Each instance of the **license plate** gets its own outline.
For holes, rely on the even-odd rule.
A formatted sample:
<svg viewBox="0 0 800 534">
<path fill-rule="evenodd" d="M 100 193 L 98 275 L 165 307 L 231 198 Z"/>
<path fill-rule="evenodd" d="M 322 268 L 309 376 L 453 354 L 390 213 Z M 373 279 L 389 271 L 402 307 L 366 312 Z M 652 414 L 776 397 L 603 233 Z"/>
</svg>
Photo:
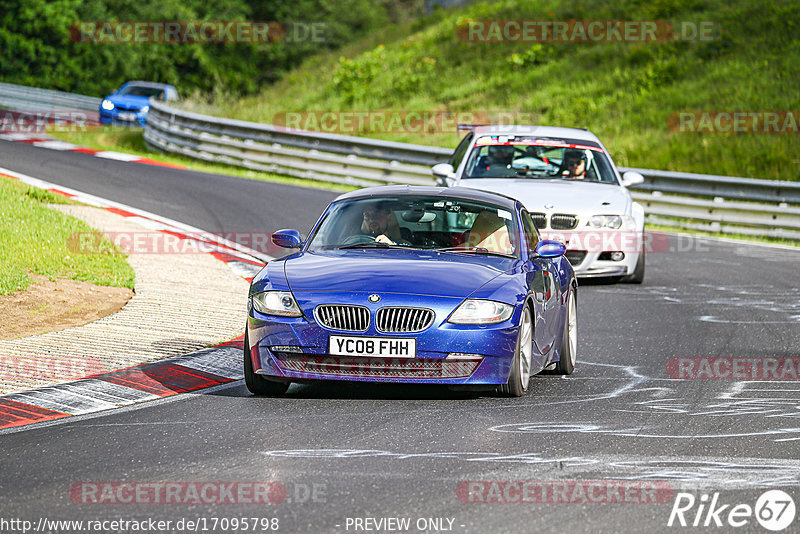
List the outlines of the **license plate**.
<svg viewBox="0 0 800 534">
<path fill-rule="evenodd" d="M 334 336 L 329 337 L 329 355 L 352 356 L 407 358 L 416 358 L 416 338 L 390 338 L 368 337 Z"/>
<path fill-rule="evenodd" d="M 125 112 L 120 112 L 118 115 L 119 120 L 128 121 L 135 121 L 136 119 L 136 115 L 135 113 Z"/>
</svg>

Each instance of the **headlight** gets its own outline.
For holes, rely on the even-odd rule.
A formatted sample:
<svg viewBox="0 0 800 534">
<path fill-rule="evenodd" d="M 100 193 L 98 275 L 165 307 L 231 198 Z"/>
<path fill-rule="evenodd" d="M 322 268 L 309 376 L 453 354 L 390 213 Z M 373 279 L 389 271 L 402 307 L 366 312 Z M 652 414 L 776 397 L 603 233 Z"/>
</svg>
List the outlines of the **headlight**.
<svg viewBox="0 0 800 534">
<path fill-rule="evenodd" d="M 102 109 L 109 111 L 113 110 L 114 109 L 114 105 L 110 100 L 104 99 L 101 104 Z"/>
<path fill-rule="evenodd" d="M 468 299 L 458 307 L 447 321 L 453 324 L 493 324 L 502 322 L 508 320 L 513 313 L 514 307 L 510 305 L 498 302 L 488 300 Z"/>
<path fill-rule="evenodd" d="M 147 113 L 149 110 L 149 105 L 145 105 L 140 109 L 140 113 Z"/>
<path fill-rule="evenodd" d="M 267 291 L 251 295 L 253 306 L 258 312 L 269 315 L 288 317 L 301 317 L 302 313 L 297 304 L 293 296 L 290 292 L 274 291 Z"/>
<path fill-rule="evenodd" d="M 629 216 L 625 215 L 622 216 L 618 215 L 595 215 L 590 218 L 587 223 L 587 226 L 598 229 L 604 228 L 619 229 L 633 229 L 634 225 L 633 219 Z"/>
</svg>

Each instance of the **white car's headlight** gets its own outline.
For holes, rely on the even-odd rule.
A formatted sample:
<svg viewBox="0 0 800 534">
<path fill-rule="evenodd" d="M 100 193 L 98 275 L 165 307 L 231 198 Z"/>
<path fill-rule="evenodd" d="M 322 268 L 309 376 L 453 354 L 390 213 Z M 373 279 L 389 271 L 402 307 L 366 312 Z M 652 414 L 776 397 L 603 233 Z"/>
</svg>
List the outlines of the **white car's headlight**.
<svg viewBox="0 0 800 534">
<path fill-rule="evenodd" d="M 266 291 L 252 295 L 252 299 L 253 307 L 259 312 L 268 315 L 272 315 L 286 317 L 301 317 L 302 313 L 291 292 L 275 291 Z"/>
<path fill-rule="evenodd" d="M 101 104 L 102 109 L 109 111 L 113 110 L 114 109 L 114 105 L 110 100 L 104 99 Z"/>
<path fill-rule="evenodd" d="M 587 221 L 587 226 L 598 229 L 604 228 L 619 229 L 633 229 L 634 225 L 633 219 L 629 216 L 625 215 L 594 215 Z"/>
<path fill-rule="evenodd" d="M 447 321 L 453 324 L 493 324 L 502 322 L 507 320 L 513 315 L 514 307 L 510 305 L 490 300 L 469 299 L 464 302 L 456 309 Z"/>
</svg>

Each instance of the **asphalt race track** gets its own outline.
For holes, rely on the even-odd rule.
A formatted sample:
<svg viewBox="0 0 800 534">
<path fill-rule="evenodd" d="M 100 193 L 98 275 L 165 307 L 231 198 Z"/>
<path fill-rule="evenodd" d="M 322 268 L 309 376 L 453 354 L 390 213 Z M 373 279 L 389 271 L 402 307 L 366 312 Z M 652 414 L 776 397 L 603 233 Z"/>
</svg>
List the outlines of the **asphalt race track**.
<svg viewBox="0 0 800 534">
<path fill-rule="evenodd" d="M 719 516 L 723 522 L 734 504 L 754 505 L 765 489 L 782 489 L 800 503 L 800 383 L 795 376 L 784 380 L 670 379 L 667 366 L 672 358 L 775 358 L 800 356 L 800 293 L 797 270 L 800 251 L 673 236 L 667 251 L 649 254 L 645 285 L 582 284 L 579 290 L 579 349 L 576 373 L 568 378 L 536 376 L 526 398 L 512 399 L 420 387 L 335 384 L 292 386 L 285 398 L 252 398 L 241 382 L 123 410 L 0 435 L 0 516 L 27 519 L 160 519 L 165 520 L 258 517 L 279 519 L 279 532 L 393 532 L 389 529 L 358 530 L 356 518 L 410 518 L 410 531 L 495 532 L 544 532 L 699 531 L 703 528 L 667 526 L 677 492 L 713 496 L 729 507 Z M 267 231 L 296 226 L 305 233 L 334 193 L 115 161 L 0 141 L 0 166 L 149 211 L 214 232 Z M 77 492 L 91 483 L 216 482 L 279 482 L 287 492 L 276 504 L 172 504 L 93 504 Z M 552 481 L 602 481 L 603 487 L 667 488 L 661 498 L 594 492 L 583 500 L 570 485 L 571 503 L 554 498 Z M 530 497 L 526 502 L 479 502 L 495 490 L 522 481 L 550 489 L 549 498 Z M 765 532 L 752 516 L 741 532 Z M 514 501 L 516 492 L 499 492 L 494 500 Z M 697 505 L 684 515 L 691 526 Z M 709 531 L 731 532 L 729 525 Z M 232 532 L 220 523 L 214 531 Z"/>
</svg>

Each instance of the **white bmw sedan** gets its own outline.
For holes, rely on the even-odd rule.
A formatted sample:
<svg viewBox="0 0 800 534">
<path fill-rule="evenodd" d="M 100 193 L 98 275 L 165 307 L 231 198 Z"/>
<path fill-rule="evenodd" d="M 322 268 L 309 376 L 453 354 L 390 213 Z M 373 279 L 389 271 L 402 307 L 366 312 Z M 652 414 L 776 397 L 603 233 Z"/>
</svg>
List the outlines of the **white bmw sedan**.
<svg viewBox="0 0 800 534">
<path fill-rule="evenodd" d="M 520 200 L 528 210 L 543 238 L 560 240 L 567 245 L 567 255 L 578 277 L 611 277 L 631 283 L 642 283 L 645 271 L 644 209 L 633 200 L 626 187 L 644 182 L 642 174 L 631 172 L 620 175 L 610 155 L 597 137 L 589 131 L 580 129 L 534 126 L 475 126 L 460 142 L 449 163 L 435 165 L 431 171 L 443 185 L 468 187 L 498 192 Z"/>
</svg>

